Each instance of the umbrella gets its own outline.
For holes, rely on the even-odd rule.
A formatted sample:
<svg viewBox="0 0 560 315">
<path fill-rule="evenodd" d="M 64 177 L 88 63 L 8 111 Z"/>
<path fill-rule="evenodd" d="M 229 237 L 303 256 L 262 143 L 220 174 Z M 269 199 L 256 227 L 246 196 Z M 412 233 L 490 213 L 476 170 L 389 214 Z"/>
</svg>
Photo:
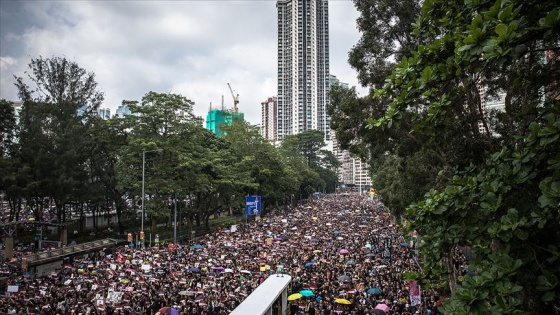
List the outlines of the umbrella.
<svg viewBox="0 0 560 315">
<path fill-rule="evenodd" d="M 225 246 L 224 248 L 227 250 L 231 252 L 235 252 L 237 249 L 231 246 Z"/>
<path fill-rule="evenodd" d="M 352 265 L 353 266 L 357 264 L 353 261 L 348 261 L 347 260 L 346 265 Z"/>
<path fill-rule="evenodd" d="M 339 299 L 335 299 L 334 303 L 335 301 L 335 303 L 347 305 L 352 304 L 349 300 L 340 298 Z"/>
<path fill-rule="evenodd" d="M 223 271 L 226 273 L 232 273 L 233 271 L 233 269 L 229 268 L 227 268 Z"/>
<path fill-rule="evenodd" d="M 251 272 L 247 270 L 242 270 L 239 272 L 246 274 L 251 274 Z"/>
<path fill-rule="evenodd" d="M 369 253 L 365 255 L 368 257 L 374 257 L 377 255 L 373 253 Z"/>
<path fill-rule="evenodd" d="M 280 235 L 277 237 L 281 240 L 286 240 L 290 238 L 286 235 Z"/>
<path fill-rule="evenodd" d="M 195 267 L 190 267 L 192 268 L 188 268 L 187 271 L 191 272 L 196 273 L 200 272 L 200 269 Z"/>
<path fill-rule="evenodd" d="M 306 289 L 305 290 L 301 290 L 299 293 L 303 296 L 308 297 L 314 296 L 314 295 L 313 291 Z"/>
<path fill-rule="evenodd" d="M 353 281 L 352 280 L 348 275 L 342 275 L 338 277 L 338 281 L 341 282 L 349 283 Z"/>
<path fill-rule="evenodd" d="M 305 263 L 304 267 L 309 267 L 314 265 L 314 263 L 312 262 L 308 262 L 306 263 Z"/>
<path fill-rule="evenodd" d="M 320 241 L 316 238 L 312 238 L 311 241 L 314 242 L 318 242 Z"/>
<path fill-rule="evenodd" d="M 196 249 L 201 249 L 204 247 L 200 244 L 196 244 L 191 248 Z"/>
<path fill-rule="evenodd" d="M 349 251 L 346 249 L 341 249 L 340 252 L 342 254 L 347 254 Z"/>
<path fill-rule="evenodd" d="M 179 315 L 181 314 L 175 309 L 170 307 L 163 307 L 157 311 L 161 314 Z"/>
<path fill-rule="evenodd" d="M 376 266 L 375 268 L 380 269 L 386 268 L 388 266 L 386 265 L 378 265 L 380 266 Z"/>
<path fill-rule="evenodd" d="M 336 235 L 340 234 L 341 233 L 337 230 L 336 229 L 333 233 Z"/>
<path fill-rule="evenodd" d="M 216 266 L 212 267 L 212 270 L 218 271 L 222 272 L 225 271 L 225 268 L 220 266 Z"/>
<path fill-rule="evenodd" d="M 409 247 L 410 245 L 410 244 L 405 242 L 400 244 L 402 245 L 400 246 Z"/>
<path fill-rule="evenodd" d="M 317 253 L 315 254 L 320 253 L 323 251 L 319 250 L 314 250 L 313 253 Z"/>
<path fill-rule="evenodd" d="M 288 296 L 287 300 L 289 301 L 293 301 L 298 299 L 302 297 L 303 296 L 299 293 L 295 293 Z"/>
<path fill-rule="evenodd" d="M 376 294 L 381 294 L 382 291 L 378 288 L 371 288 L 367 290 L 367 293 L 369 294 L 378 295 Z"/>
<path fill-rule="evenodd" d="M 383 303 L 379 304 L 374 308 L 380 310 L 381 310 L 385 312 L 388 312 L 389 310 L 389 306 Z"/>
<path fill-rule="evenodd" d="M 387 314 L 383 311 L 378 309 L 374 309 L 373 312 L 373 314 L 378 315 L 385 315 Z"/>
</svg>

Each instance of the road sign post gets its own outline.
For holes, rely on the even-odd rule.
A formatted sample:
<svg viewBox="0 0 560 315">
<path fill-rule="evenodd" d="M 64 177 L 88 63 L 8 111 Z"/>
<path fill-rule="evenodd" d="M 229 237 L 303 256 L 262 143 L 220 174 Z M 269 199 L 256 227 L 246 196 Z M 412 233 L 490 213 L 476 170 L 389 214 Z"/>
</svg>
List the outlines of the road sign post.
<svg viewBox="0 0 560 315">
<path fill-rule="evenodd" d="M 245 208 L 246 222 L 248 216 L 260 216 L 262 207 L 261 196 L 246 196 L 246 203 Z"/>
</svg>

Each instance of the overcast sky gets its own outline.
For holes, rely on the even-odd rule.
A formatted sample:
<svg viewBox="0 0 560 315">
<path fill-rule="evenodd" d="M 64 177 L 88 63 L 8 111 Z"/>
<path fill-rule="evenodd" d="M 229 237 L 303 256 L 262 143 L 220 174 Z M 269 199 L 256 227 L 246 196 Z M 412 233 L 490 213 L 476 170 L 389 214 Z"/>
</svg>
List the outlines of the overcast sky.
<svg viewBox="0 0 560 315">
<path fill-rule="evenodd" d="M 73 60 L 88 71 L 95 73 L 99 87 L 105 94 L 104 107 L 110 108 L 113 114 L 122 100 L 139 100 L 149 91 L 178 93 L 195 102 L 194 113 L 205 118 L 210 102 L 215 106 L 221 106 L 221 99 L 224 94 L 226 108 L 232 107 L 233 100 L 228 88 L 228 81 L 239 96 L 239 110 L 245 113 L 246 120 L 253 124 L 260 124 L 260 103 L 270 96 L 276 95 L 277 49 L 276 0 L 170 1 L 22 1 L 0 0 L 0 99 L 17 100 L 13 75 L 23 76 L 30 58 L 59 56 Z M 348 52 L 361 38 L 355 23 L 358 13 L 350 0 L 329 0 L 330 48 L 330 72 L 351 86 L 359 86 L 355 72 L 347 63 Z"/>
</svg>

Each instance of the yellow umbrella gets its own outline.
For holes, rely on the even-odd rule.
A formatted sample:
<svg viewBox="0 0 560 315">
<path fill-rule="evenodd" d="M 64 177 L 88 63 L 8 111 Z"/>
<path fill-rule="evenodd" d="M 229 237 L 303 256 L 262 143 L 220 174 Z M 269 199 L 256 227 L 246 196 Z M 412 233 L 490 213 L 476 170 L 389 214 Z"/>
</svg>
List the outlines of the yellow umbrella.
<svg viewBox="0 0 560 315">
<path fill-rule="evenodd" d="M 349 300 L 340 298 L 339 299 L 335 299 L 334 303 L 335 301 L 335 303 L 347 305 L 352 304 Z"/>
<path fill-rule="evenodd" d="M 288 296 L 287 300 L 289 301 L 293 301 L 298 299 L 302 297 L 303 296 L 299 293 L 295 293 Z"/>
<path fill-rule="evenodd" d="M 323 251 L 319 250 L 314 250 L 313 253 L 320 253 Z"/>
</svg>

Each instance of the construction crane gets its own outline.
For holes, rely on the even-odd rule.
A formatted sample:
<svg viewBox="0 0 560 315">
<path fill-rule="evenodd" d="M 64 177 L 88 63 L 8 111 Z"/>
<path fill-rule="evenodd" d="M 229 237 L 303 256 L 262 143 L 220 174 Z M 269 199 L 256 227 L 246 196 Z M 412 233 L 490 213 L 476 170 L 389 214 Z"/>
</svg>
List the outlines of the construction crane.
<svg viewBox="0 0 560 315">
<path fill-rule="evenodd" d="M 234 101 L 234 105 L 233 108 L 234 112 L 238 112 L 239 96 L 239 94 L 235 94 L 230 84 L 231 83 L 227 83 L 228 86 Z"/>
</svg>

